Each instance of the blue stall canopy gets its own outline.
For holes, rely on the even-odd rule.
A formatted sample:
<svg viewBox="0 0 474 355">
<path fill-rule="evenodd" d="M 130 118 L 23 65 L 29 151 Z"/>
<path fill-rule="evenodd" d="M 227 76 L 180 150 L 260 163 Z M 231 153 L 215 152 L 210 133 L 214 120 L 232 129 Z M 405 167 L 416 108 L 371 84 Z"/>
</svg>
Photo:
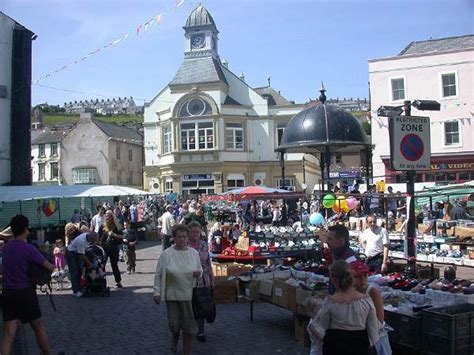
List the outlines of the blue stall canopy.
<svg viewBox="0 0 474 355">
<path fill-rule="evenodd" d="M 130 196 L 150 195 L 150 192 L 122 186 L 112 185 L 57 185 L 51 186 L 0 186 L 0 202 L 13 202 L 33 200 L 52 198 L 97 197 Z"/>
</svg>

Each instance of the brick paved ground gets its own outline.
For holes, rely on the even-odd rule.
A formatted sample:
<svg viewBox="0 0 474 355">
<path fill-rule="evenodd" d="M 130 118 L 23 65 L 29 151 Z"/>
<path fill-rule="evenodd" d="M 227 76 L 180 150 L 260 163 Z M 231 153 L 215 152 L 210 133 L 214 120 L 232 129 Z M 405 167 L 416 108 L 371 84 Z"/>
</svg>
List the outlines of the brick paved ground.
<svg viewBox="0 0 474 355">
<path fill-rule="evenodd" d="M 112 291 L 111 297 L 74 298 L 69 291 L 54 292 L 54 298 L 58 311 L 54 313 L 48 300 L 44 295 L 40 296 L 43 315 L 54 355 L 63 350 L 67 355 L 72 354 L 169 354 L 170 336 L 167 326 L 166 309 L 165 305 L 154 305 L 152 298 L 152 285 L 156 262 L 162 247 L 152 242 L 141 242 L 137 255 L 137 273 L 133 275 L 123 274 L 124 289 Z M 249 323 L 249 310 L 247 304 L 238 304 L 218 305 L 218 315 L 214 324 L 206 326 L 207 343 L 193 342 L 193 354 L 308 354 L 310 349 L 298 345 L 294 338 L 292 313 L 268 304 L 259 303 L 254 306 L 254 323 Z M 16 354 L 35 354 L 39 353 L 34 339 L 34 335 L 28 326 L 21 326 L 20 331 L 20 339 Z M 114 286 L 113 276 L 107 276 L 109 285 Z M 125 270 L 125 264 L 120 262 L 121 271 Z"/>
</svg>

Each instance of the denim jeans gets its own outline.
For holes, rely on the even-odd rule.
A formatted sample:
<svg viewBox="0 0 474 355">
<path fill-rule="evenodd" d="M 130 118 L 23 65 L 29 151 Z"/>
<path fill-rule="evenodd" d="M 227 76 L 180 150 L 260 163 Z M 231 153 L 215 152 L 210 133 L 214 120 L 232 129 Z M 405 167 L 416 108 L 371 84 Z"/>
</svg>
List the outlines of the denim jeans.
<svg viewBox="0 0 474 355">
<path fill-rule="evenodd" d="M 80 281 L 81 276 L 83 267 L 83 263 L 80 257 L 80 254 L 73 252 L 67 251 L 65 256 L 69 271 L 72 287 L 73 292 L 75 293 L 81 290 Z"/>
</svg>

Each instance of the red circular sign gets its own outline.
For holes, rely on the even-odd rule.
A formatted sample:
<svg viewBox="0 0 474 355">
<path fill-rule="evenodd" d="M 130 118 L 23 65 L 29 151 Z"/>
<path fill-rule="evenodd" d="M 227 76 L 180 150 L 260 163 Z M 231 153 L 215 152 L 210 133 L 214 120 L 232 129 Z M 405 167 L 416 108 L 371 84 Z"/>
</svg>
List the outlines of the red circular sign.
<svg viewBox="0 0 474 355">
<path fill-rule="evenodd" d="M 423 155 L 424 151 L 424 145 L 423 141 L 419 135 L 413 134 L 408 134 L 401 139 L 400 147 L 400 151 L 404 159 L 411 161 L 416 161 L 420 159 Z"/>
</svg>

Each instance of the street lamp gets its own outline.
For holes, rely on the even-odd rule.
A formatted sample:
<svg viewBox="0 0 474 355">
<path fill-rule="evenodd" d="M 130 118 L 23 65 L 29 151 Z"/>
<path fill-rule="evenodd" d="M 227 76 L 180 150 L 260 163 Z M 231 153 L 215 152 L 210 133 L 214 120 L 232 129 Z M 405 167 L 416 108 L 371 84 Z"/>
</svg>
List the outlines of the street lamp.
<svg viewBox="0 0 474 355">
<path fill-rule="evenodd" d="M 280 188 L 284 190 L 286 189 L 285 184 L 285 167 L 284 156 L 285 152 L 281 150 L 280 154 L 280 158 L 279 162 L 281 170 L 281 184 Z M 283 199 L 282 212 L 282 220 L 285 225 L 286 225 L 287 218 L 286 213 L 286 204 L 284 200 Z"/>
</svg>

